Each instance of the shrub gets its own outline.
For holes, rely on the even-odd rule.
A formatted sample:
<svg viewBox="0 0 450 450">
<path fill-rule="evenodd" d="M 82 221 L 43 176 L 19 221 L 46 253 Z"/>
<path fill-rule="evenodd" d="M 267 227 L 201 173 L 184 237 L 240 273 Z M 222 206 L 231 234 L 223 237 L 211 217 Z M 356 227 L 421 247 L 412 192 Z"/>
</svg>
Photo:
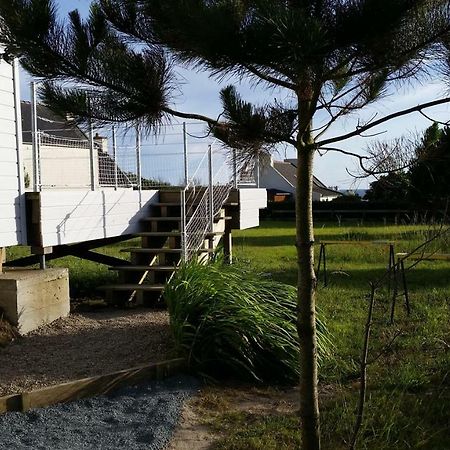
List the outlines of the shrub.
<svg viewBox="0 0 450 450">
<path fill-rule="evenodd" d="M 299 374 L 299 349 L 296 325 L 296 290 L 292 287 L 252 273 L 247 269 L 237 266 L 227 266 L 216 263 L 208 265 L 189 264 L 181 268 L 165 289 L 165 295 L 169 309 L 172 330 L 179 353 L 187 358 L 190 366 L 201 374 L 215 378 L 228 376 L 262 381 L 297 382 Z M 319 320 L 318 325 L 319 356 L 323 357 L 329 352 L 331 345 L 324 324 Z"/>
</svg>

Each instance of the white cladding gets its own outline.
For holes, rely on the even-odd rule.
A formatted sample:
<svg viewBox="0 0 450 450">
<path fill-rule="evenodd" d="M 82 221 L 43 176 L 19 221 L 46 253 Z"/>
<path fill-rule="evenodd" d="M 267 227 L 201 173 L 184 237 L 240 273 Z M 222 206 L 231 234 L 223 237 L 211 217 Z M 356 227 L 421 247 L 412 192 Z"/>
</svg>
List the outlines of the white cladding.
<svg viewBox="0 0 450 450">
<path fill-rule="evenodd" d="M 9 64 L 1 58 L 2 51 L 0 47 L 0 247 L 3 247 L 25 243 L 26 239 L 24 204 L 24 190 L 22 173 L 22 163 L 19 150 L 21 137 L 21 123 L 17 108 L 20 107 L 18 76 L 18 63 Z"/>
<path fill-rule="evenodd" d="M 158 190 L 146 190 L 141 192 L 141 209 L 139 199 L 139 192 L 131 189 L 106 189 L 94 191 L 86 190 L 58 190 L 44 190 L 40 193 L 42 230 L 42 243 L 44 247 L 81 242 L 135 233 L 141 230 L 139 220 L 149 215 L 148 207 L 159 199 Z"/>
<path fill-rule="evenodd" d="M 239 229 L 246 229 L 260 226 L 259 225 L 259 210 L 267 207 L 267 193 L 266 189 L 251 188 L 243 189 L 239 189 L 239 204 L 240 216 Z"/>
</svg>

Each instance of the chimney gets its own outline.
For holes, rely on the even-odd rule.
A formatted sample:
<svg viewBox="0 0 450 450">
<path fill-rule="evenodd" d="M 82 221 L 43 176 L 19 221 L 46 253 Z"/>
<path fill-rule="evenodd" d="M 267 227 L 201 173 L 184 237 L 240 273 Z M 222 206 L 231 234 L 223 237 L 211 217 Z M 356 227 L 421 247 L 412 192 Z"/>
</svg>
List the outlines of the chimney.
<svg viewBox="0 0 450 450">
<path fill-rule="evenodd" d="M 102 152 L 107 153 L 108 153 L 108 139 L 105 137 L 100 136 L 97 132 L 96 135 L 94 137 L 94 142 L 96 145 Z"/>
</svg>

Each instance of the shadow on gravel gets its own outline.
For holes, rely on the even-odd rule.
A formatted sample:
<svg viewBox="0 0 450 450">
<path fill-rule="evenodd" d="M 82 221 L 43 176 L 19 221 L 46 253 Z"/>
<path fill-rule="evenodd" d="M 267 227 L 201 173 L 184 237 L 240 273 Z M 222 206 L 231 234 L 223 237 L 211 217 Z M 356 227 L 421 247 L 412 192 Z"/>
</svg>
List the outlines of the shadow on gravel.
<svg viewBox="0 0 450 450">
<path fill-rule="evenodd" d="M 200 384 L 194 377 L 178 376 L 162 381 L 157 381 L 142 385 L 122 389 L 113 394 L 30 411 L 26 413 L 10 413 L 0 416 L 0 449 L 10 450 L 41 449 L 61 450 L 102 449 L 114 450 L 131 449 L 159 450 L 168 444 L 179 420 L 184 401 L 199 391 Z"/>
<path fill-rule="evenodd" d="M 0 396 L 27 390 L 31 390 L 62 382 L 90 376 L 100 375 L 144 364 L 170 359 L 173 355 L 173 343 L 170 332 L 167 313 L 159 311 L 139 310 L 118 312 L 110 311 L 86 314 L 76 314 L 57 321 L 23 338 L 19 338 L 5 348 L 0 348 Z"/>
</svg>

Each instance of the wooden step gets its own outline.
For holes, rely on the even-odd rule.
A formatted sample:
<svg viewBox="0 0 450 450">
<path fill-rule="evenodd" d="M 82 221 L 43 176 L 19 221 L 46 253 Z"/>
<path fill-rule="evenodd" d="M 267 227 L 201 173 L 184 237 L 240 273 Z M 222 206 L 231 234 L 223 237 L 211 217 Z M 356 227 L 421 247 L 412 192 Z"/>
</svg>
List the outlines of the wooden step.
<svg viewBox="0 0 450 450">
<path fill-rule="evenodd" d="M 125 248 L 120 250 L 120 252 L 129 253 L 182 253 L 182 250 L 177 248 L 145 248 L 137 247 L 135 248 Z"/>
<path fill-rule="evenodd" d="M 134 248 L 128 248 L 119 250 L 122 252 L 131 253 L 156 253 L 154 254 L 161 253 L 177 253 L 181 254 L 182 250 L 178 248 L 145 248 L 138 247 Z M 212 253 L 216 250 L 214 249 L 199 249 L 198 252 L 201 253 Z"/>
<path fill-rule="evenodd" d="M 181 203 L 175 202 L 155 202 L 148 206 L 167 207 L 174 207 L 181 206 Z M 224 207 L 231 206 L 239 206 L 239 202 L 228 202 L 223 204 Z M 191 203 L 188 202 L 187 206 L 194 206 L 199 204 L 199 202 L 195 202 Z"/>
<path fill-rule="evenodd" d="M 110 267 L 109 270 L 128 271 L 161 271 L 170 272 L 178 270 L 178 267 L 174 266 L 161 266 L 155 265 L 149 266 L 133 265 L 130 265 L 126 266 L 118 266 Z"/>
<path fill-rule="evenodd" d="M 146 217 L 139 220 L 144 221 L 149 221 L 162 222 L 166 221 L 173 222 L 179 222 L 183 219 L 180 217 Z"/>
<path fill-rule="evenodd" d="M 180 217 L 148 217 L 140 219 L 140 221 L 149 222 L 181 222 L 182 218 Z M 213 221 L 226 220 L 230 220 L 233 218 L 230 216 L 215 216 Z M 188 222 L 191 217 L 192 216 L 187 216 L 186 221 L 187 219 Z M 209 216 L 208 218 L 204 218 L 209 220 Z"/>
<path fill-rule="evenodd" d="M 179 231 L 173 231 L 169 232 L 141 232 L 133 234 L 133 236 L 138 237 L 179 237 L 183 234 Z M 222 236 L 226 233 L 222 232 L 211 232 L 205 234 L 205 238 L 217 236 Z"/>
<path fill-rule="evenodd" d="M 182 233 L 179 231 L 168 231 L 166 232 L 142 232 L 136 233 L 132 236 L 139 237 L 177 237 L 181 236 Z"/>
<path fill-rule="evenodd" d="M 165 285 L 159 284 L 161 285 L 139 284 L 112 284 L 110 285 L 105 285 L 98 287 L 99 290 L 108 291 L 140 291 L 155 292 L 159 292 L 164 291 Z"/>
</svg>

